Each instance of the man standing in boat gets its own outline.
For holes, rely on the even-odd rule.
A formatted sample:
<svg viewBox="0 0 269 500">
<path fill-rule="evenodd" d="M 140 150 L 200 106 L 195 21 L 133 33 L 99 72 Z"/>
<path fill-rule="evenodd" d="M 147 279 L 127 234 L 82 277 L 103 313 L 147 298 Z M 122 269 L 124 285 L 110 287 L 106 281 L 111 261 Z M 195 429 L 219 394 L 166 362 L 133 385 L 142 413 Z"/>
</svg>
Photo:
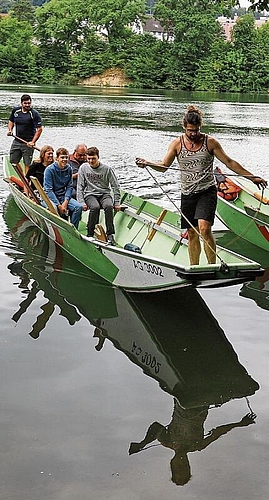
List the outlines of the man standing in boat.
<svg viewBox="0 0 269 500">
<path fill-rule="evenodd" d="M 13 136 L 14 125 L 16 129 L 16 135 L 10 150 L 10 162 L 17 165 L 21 170 L 20 160 L 23 159 L 25 167 L 25 174 L 26 174 L 32 161 L 35 145 L 43 130 L 41 116 L 32 106 L 32 100 L 29 94 L 23 94 L 21 97 L 21 105 L 13 108 L 9 119 L 7 136 Z"/>
<path fill-rule="evenodd" d="M 181 227 L 188 230 L 188 248 L 191 265 L 198 265 L 201 251 L 200 235 L 203 239 L 205 252 L 209 264 L 216 262 L 216 245 L 212 232 L 217 202 L 217 192 L 213 170 L 214 156 L 237 174 L 251 178 L 253 183 L 262 188 L 267 187 L 267 181 L 260 177 L 252 174 L 225 153 L 219 142 L 211 136 L 201 133 L 202 119 L 202 113 L 197 107 L 190 105 L 182 120 L 184 133 L 170 144 L 166 154 L 161 162 L 153 162 L 140 158 L 136 158 L 136 164 L 143 168 L 149 166 L 156 170 L 165 172 L 177 157 L 181 174 Z"/>
</svg>

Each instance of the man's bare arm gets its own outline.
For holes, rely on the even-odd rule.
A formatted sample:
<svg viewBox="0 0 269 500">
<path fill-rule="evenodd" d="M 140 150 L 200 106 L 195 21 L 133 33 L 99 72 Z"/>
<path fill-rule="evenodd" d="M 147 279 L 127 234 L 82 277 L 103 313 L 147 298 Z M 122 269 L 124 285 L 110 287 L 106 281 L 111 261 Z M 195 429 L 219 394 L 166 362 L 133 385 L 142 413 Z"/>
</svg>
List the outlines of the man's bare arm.
<svg viewBox="0 0 269 500">
<path fill-rule="evenodd" d="M 211 137 L 208 143 L 209 148 L 216 158 L 226 165 L 229 169 L 233 171 L 239 175 L 248 177 L 255 184 L 259 187 L 263 187 L 263 188 L 267 186 L 267 181 L 261 177 L 253 175 L 252 173 L 247 170 L 240 164 L 235 160 L 231 159 L 225 152 L 218 141 L 212 138 Z"/>
<path fill-rule="evenodd" d="M 14 124 L 15 123 L 9 120 L 8 123 L 8 129 L 7 134 L 8 136 L 12 136 L 13 132 Z"/>
<path fill-rule="evenodd" d="M 164 172 L 168 169 L 173 162 L 175 158 L 177 155 L 177 149 L 178 139 L 175 139 L 170 145 L 165 156 L 161 162 L 154 162 L 141 158 L 136 158 L 136 163 L 139 167 L 144 168 L 147 166 L 149 166 L 155 170 L 159 171 Z"/>
<path fill-rule="evenodd" d="M 31 148 L 32 147 L 34 146 L 36 142 L 39 138 L 43 130 L 43 127 L 42 126 L 38 128 L 37 129 L 33 138 L 31 142 L 30 140 L 28 143 L 29 144 Z"/>
</svg>

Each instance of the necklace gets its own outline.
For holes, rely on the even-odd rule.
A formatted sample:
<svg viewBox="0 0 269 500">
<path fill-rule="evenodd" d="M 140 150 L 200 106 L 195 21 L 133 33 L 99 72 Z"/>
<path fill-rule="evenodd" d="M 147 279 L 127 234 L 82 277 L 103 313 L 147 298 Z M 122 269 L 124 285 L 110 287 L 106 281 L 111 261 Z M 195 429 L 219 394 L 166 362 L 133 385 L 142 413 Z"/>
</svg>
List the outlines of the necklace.
<svg viewBox="0 0 269 500">
<path fill-rule="evenodd" d="M 195 144 L 196 143 L 191 142 L 189 138 L 186 136 L 187 140 L 187 141 L 191 146 L 191 148 L 193 148 Z"/>
<path fill-rule="evenodd" d="M 196 140 L 196 142 L 192 142 L 185 133 L 185 136 L 187 140 L 187 141 L 190 145 L 191 149 L 193 149 L 195 145 L 197 145 L 199 142 L 201 138 L 199 135 L 197 142 Z"/>
</svg>

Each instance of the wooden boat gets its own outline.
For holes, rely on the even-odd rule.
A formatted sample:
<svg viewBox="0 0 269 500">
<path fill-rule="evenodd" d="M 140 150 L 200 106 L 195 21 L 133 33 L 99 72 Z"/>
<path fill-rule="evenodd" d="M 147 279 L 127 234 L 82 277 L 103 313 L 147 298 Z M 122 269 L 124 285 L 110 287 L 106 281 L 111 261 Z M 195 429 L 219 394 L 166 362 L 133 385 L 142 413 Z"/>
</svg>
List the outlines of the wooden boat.
<svg viewBox="0 0 269 500">
<path fill-rule="evenodd" d="M 5 156 L 4 161 L 4 175 L 16 203 L 23 212 L 32 222 L 76 259 L 108 282 L 125 290 L 150 292 L 155 291 L 188 286 L 202 287 L 207 286 L 223 286 L 248 281 L 263 273 L 260 264 L 221 247 L 217 247 L 217 263 L 208 265 L 205 254 L 202 252 L 200 265 L 189 265 L 187 242 L 180 233 L 180 216 L 157 205 L 126 192 L 122 192 L 122 203 L 125 209 L 116 213 L 114 219 L 116 231 L 116 245 L 113 246 L 102 240 L 102 231 L 97 232 L 97 239 L 87 238 L 87 223 L 88 213 L 84 211 L 78 230 L 66 220 L 60 217 L 53 208 L 50 210 L 45 208 L 36 201 L 25 195 L 18 186 L 16 180 L 17 174 Z M 99 229 L 104 223 L 101 218 Z"/>
<path fill-rule="evenodd" d="M 233 232 L 240 237 L 265 250 L 269 250 L 269 190 L 267 187 L 263 193 L 248 179 L 241 177 L 237 177 L 232 180 L 227 176 L 227 180 L 233 183 L 240 188 L 234 200 L 229 201 L 222 196 L 222 193 L 218 193 L 217 214 L 218 218 Z"/>
<path fill-rule="evenodd" d="M 53 319 L 54 314 L 59 314 L 71 325 L 75 325 L 84 318 L 90 323 L 88 331 L 89 335 L 89 349 L 95 347 L 96 355 L 110 343 L 148 376 L 156 381 L 165 392 L 176 398 L 182 408 L 196 408 L 208 406 L 219 406 L 231 400 L 252 395 L 259 389 L 259 385 L 247 372 L 244 366 L 240 363 L 236 352 L 199 293 L 193 288 L 156 292 L 153 302 L 149 295 L 127 293 L 106 283 L 73 259 L 61 248 L 48 238 L 25 217 L 15 204 L 13 199 L 9 198 L 4 210 L 4 218 L 12 235 L 13 245 L 9 267 L 10 272 L 18 278 L 14 285 L 23 289 L 22 300 L 13 314 L 12 319 L 17 323 L 24 321 L 24 329 L 33 339 L 42 341 L 42 333 L 48 321 Z M 29 333 L 25 329 L 27 324 L 28 310 L 37 299 L 40 313 L 34 323 L 30 314 Z M 65 341 L 64 334 L 61 341 Z"/>
</svg>

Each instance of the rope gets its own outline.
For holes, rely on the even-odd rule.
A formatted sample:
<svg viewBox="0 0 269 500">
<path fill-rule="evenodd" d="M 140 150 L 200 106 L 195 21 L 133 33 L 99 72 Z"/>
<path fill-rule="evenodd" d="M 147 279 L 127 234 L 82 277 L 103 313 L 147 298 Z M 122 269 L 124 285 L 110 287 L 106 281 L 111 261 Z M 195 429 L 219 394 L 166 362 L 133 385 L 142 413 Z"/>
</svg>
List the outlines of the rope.
<svg viewBox="0 0 269 500">
<path fill-rule="evenodd" d="M 143 242 L 140 246 L 141 250 L 145 244 L 145 243 L 147 240 L 150 230 L 153 225 L 151 222 L 146 225 L 148 229 L 148 233 L 145 238 Z M 134 243 L 133 242 L 137 237 L 142 230 L 144 229 L 145 225 L 143 224 L 131 240 L 130 243 Z"/>
<path fill-rule="evenodd" d="M 190 222 L 180 209 L 165 191 L 147 167 L 145 168 L 156 184 L 162 191 L 180 214 L 183 217 L 199 236 L 205 244 L 207 244 L 210 249 L 218 258 L 224 267 L 227 268 L 227 264 L 223 261 L 216 251 L 207 243 L 197 230 Z M 235 236 L 229 243 L 227 248 L 231 248 L 234 243 L 245 235 L 248 231 L 252 224 L 254 224 L 256 218 L 260 210 L 264 193 L 265 188 L 262 186 L 261 193 L 261 199 L 254 215 L 245 229 L 240 234 Z M 222 172 L 222 175 L 235 176 L 241 176 L 238 174 L 226 174 Z M 182 169 L 176 167 L 171 169 L 181 171 Z M 251 175 L 247 176 L 247 175 L 243 177 L 248 177 L 252 178 L 256 176 Z"/>
<path fill-rule="evenodd" d="M 245 175 L 227 172 L 222 172 L 220 173 L 224 176 L 232 177 L 230 176 L 237 177 L 242 177 L 249 178 L 251 179 L 257 177 L 261 177 L 258 175 L 256 176 L 252 174 L 247 174 Z M 166 167 L 162 165 L 159 166 L 166 169 L 165 170 L 164 172 L 171 170 L 173 170 L 181 172 L 186 172 L 186 170 L 176 166 L 172 166 Z M 190 171 L 193 173 L 202 173 L 199 171 Z M 133 165 L 127 165 L 127 167 L 133 167 Z M 145 168 L 147 168 L 146 166 Z"/>
<path fill-rule="evenodd" d="M 256 418 L 256 415 L 251 407 L 248 397 L 245 397 L 248 408 L 250 412 L 251 416 L 255 416 Z"/>
<path fill-rule="evenodd" d="M 203 237 L 183 213 L 181 210 L 170 197 L 166 191 L 164 190 L 155 177 L 149 170 L 147 166 L 145 168 L 156 184 L 162 191 L 173 205 L 179 213 L 187 222 L 190 226 L 202 240 L 215 255 L 220 261 L 223 267 L 224 271 L 228 269 L 227 265 L 214 249 L 207 243 Z"/>
</svg>

